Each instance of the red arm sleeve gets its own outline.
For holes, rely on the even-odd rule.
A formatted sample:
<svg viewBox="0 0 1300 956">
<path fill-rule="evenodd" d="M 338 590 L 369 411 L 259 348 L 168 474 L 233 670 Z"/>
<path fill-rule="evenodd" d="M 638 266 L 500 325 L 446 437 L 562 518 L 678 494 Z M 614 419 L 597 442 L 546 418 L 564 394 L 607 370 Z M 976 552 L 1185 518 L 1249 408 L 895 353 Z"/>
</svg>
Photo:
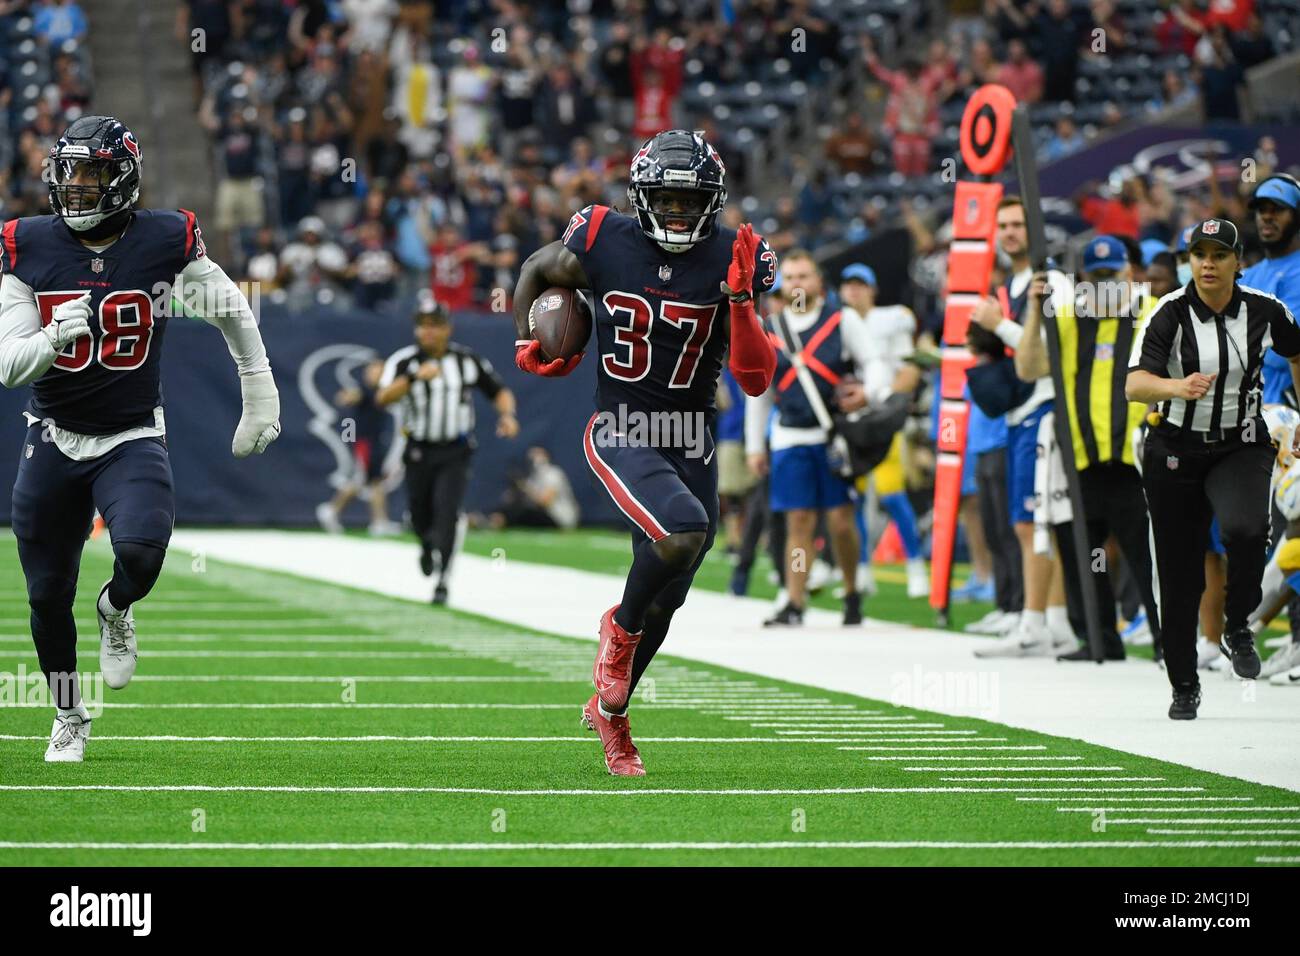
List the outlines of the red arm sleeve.
<svg viewBox="0 0 1300 956">
<path fill-rule="evenodd" d="M 730 370 L 744 392 L 751 396 L 762 395 L 770 386 L 776 367 L 776 356 L 774 348 L 762 329 L 756 316 L 753 298 L 743 302 L 730 302 L 730 318 L 731 322 L 729 360 Z"/>
</svg>

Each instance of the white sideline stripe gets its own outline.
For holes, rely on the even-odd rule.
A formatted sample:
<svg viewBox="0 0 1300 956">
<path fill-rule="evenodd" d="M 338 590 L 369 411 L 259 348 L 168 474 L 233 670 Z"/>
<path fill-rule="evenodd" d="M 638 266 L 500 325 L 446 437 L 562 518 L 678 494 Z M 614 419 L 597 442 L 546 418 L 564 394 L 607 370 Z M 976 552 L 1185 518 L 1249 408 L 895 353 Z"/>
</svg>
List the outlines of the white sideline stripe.
<svg viewBox="0 0 1300 956">
<path fill-rule="evenodd" d="M 960 777 L 949 778 L 945 777 L 939 779 L 945 781 L 980 782 L 1007 782 L 1015 780 L 1032 781 L 1089 781 L 1122 782 L 1150 782 L 1163 781 L 1164 777 L 1139 776 L 1141 777 L 1084 777 L 1072 778 L 1068 777 L 1054 778 L 1049 777 L 1041 778 L 973 777 L 964 778 Z M 1076 769 L 1071 766 L 1070 770 Z"/>
<path fill-rule="evenodd" d="M 926 747 L 864 746 L 843 746 L 835 749 L 846 751 L 904 751 L 927 752 L 950 751 L 1008 751 L 1047 750 L 1045 745 L 1007 745 L 1005 746 L 930 746 Z M 1003 740 L 1007 738 L 966 738 L 966 740 Z M 922 759 L 914 756 L 907 759 Z"/>
<path fill-rule="evenodd" d="M 141 655 L 148 659 L 195 658 L 282 659 L 364 659 L 368 660 L 385 659 L 393 660 L 404 659 L 444 659 L 461 656 L 431 651 L 327 651 L 305 650 L 266 651 L 205 650 L 148 650 Z"/>
<path fill-rule="evenodd" d="M 1284 856 L 1280 857 L 1260 856 L 1255 859 L 1255 863 L 1300 863 L 1300 856 Z"/>
<path fill-rule="evenodd" d="M 752 726 L 776 728 L 789 730 L 840 727 L 847 729 L 862 726 L 893 727 L 943 727 L 943 723 L 917 723 L 902 725 L 895 723 L 889 718 L 867 718 L 829 722 L 817 718 L 813 719 L 775 721 L 748 721 Z"/>
<path fill-rule="evenodd" d="M 1085 758 L 1078 756 L 990 756 L 941 756 L 934 758 L 956 761 L 979 761 L 986 760 L 1009 761 L 1077 761 Z M 877 761 L 899 761 L 925 759 L 916 755 L 897 755 L 895 756 L 869 756 L 865 759 Z M 866 749 L 871 748 L 853 748 L 841 747 L 840 750 Z M 927 749 L 925 748 L 899 748 L 903 749 Z M 963 769 L 957 767 L 945 768 L 948 769 Z M 964 749 L 962 748 L 941 748 L 945 749 Z M 996 769 L 1014 769 L 1000 767 Z"/>
<path fill-rule="evenodd" d="M 31 784 L 27 785 L 0 785 L 0 791 L 42 792 L 97 791 L 128 792 L 254 792 L 279 793 L 395 793 L 475 794 L 501 796 L 541 796 L 564 795 L 589 796 L 714 795 L 804 795 L 946 793 L 1094 792 L 1125 791 L 1141 789 L 1180 790 L 1197 789 L 1181 787 L 1149 788 L 1047 788 L 899 787 L 822 788 L 818 789 L 680 789 L 676 788 L 612 790 L 582 789 L 516 789 L 368 786 L 297 786 L 131 785 L 85 784 L 80 785 Z"/>
<path fill-rule="evenodd" d="M 1264 807 L 1258 806 L 1236 807 L 1150 807 L 1129 806 L 1125 807 L 1057 807 L 1057 812 L 1147 812 L 1170 813 L 1203 813 L 1208 811 L 1216 813 L 1233 812 L 1243 813 L 1264 812 L 1293 812 L 1300 811 L 1300 807 Z M 1226 798 L 1202 798 L 1206 799 L 1228 799 Z"/>
<path fill-rule="evenodd" d="M 775 723 L 798 723 L 810 720 L 815 720 L 827 722 L 850 722 L 880 714 L 878 710 L 862 710 L 847 714 L 829 714 L 815 713 L 808 717 L 782 714 L 744 716 L 746 715 L 727 715 L 723 719 L 731 721 L 769 720 Z"/>
<path fill-rule="evenodd" d="M 358 683 L 574 683 L 583 681 L 584 677 L 564 678 L 541 676 L 485 675 L 340 675 L 336 676 L 240 674 L 224 675 L 137 675 L 132 678 L 132 683 L 149 682 L 191 682 L 206 683 L 229 682 L 292 683 L 341 683 L 345 681 L 354 681 Z"/>
<path fill-rule="evenodd" d="M 114 736 L 94 736 L 95 742 L 238 742 L 245 743 L 268 742 L 494 742 L 595 742 L 596 738 L 589 736 L 495 736 L 473 735 L 456 736 L 438 735 L 366 735 L 344 736 L 308 735 L 294 736 L 238 736 L 118 735 Z M 766 737 L 637 737 L 641 743 L 735 743 L 796 744 L 837 743 L 837 740 L 806 739 L 794 740 Z M 0 734 L 0 741 L 28 741 L 47 740 L 47 736 Z"/>
<path fill-rule="evenodd" d="M 834 730 L 830 731 L 808 730 L 780 730 L 776 733 L 794 737 L 811 735 L 822 736 L 829 734 L 841 734 L 847 736 L 854 736 L 859 731 L 851 730 Z M 893 734 L 911 734 L 915 727 L 944 727 L 942 723 L 909 723 L 906 730 L 896 730 Z"/>
<path fill-rule="evenodd" d="M 1201 818 L 1172 819 L 1154 818 L 1108 819 L 1105 823 L 1117 825 L 1204 824 L 1229 824 L 1233 825 L 1254 824 L 1300 824 L 1300 819 L 1294 818 L 1226 818 L 1205 817 Z"/>
<path fill-rule="evenodd" d="M 914 766 L 900 768 L 908 772 L 986 772 L 990 771 L 1003 772 L 1066 772 L 1089 771 L 1118 771 L 1126 768 L 1115 766 L 1090 766 L 1074 764 L 1069 766 L 1058 767 L 1036 766 L 1023 767 L 1013 766 Z"/>
<path fill-rule="evenodd" d="M 1294 829 L 1235 830 L 1197 829 L 1188 830 L 1149 828 L 1145 831 L 1149 834 L 1164 835 L 1178 835 L 1182 834 L 1195 835 L 1300 835 L 1300 830 Z"/>
<path fill-rule="evenodd" d="M 538 703 L 436 703 L 430 702 L 384 703 L 304 702 L 270 702 L 248 703 L 218 702 L 124 703 L 107 702 L 102 705 L 106 709 L 352 709 L 490 709 L 515 710 L 572 710 L 577 714 L 580 710 L 580 704 Z M 27 701 L 11 705 L 15 707 L 48 708 L 48 703 Z M 667 709 L 669 705 L 652 705 Z"/>
<path fill-rule="evenodd" d="M 1244 841 L 1145 841 L 1011 842 L 923 841 L 782 841 L 760 842 L 552 843 L 219 843 L 105 842 L 0 842 L 0 849 L 175 850 L 238 851 L 374 851 L 471 852 L 636 850 L 647 851 L 674 850 L 724 851 L 730 850 L 886 849 L 907 850 L 921 849 L 1038 850 L 1148 849 L 1155 848 L 1184 849 L 1272 847 L 1300 847 L 1300 841 L 1280 840 Z M 1289 862 L 1300 858 L 1279 857 L 1258 860 Z"/>
<path fill-rule="evenodd" d="M 1248 802 L 1253 801 L 1255 797 L 1243 796 L 1207 796 L 1194 797 L 1152 797 L 1148 798 L 1140 797 L 1110 798 L 1112 802 L 1125 800 L 1142 801 L 1202 802 L 1211 801 L 1235 801 Z M 1088 800 L 1088 797 L 1064 797 L 1060 798 L 1040 797 L 1017 797 L 1016 801 L 1033 802 L 1044 802 L 1056 800 L 1062 801 L 1081 800 Z M 1213 810 L 1217 812 L 1220 808 L 1199 807 L 1191 809 L 1200 810 Z"/>
</svg>

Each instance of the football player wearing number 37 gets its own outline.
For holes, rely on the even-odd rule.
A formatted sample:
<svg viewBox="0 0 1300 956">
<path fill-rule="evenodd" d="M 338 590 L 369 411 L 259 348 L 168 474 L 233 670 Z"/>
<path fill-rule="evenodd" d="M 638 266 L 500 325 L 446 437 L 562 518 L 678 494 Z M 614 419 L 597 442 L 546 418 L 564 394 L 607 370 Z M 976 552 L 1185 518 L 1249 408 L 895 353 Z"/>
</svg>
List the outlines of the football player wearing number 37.
<svg viewBox="0 0 1300 956">
<path fill-rule="evenodd" d="M 770 383 L 777 359 L 756 317 L 755 299 L 775 281 L 776 256 L 747 223 L 735 232 L 716 223 L 727 197 L 723 160 L 699 133 L 672 129 L 649 139 L 632 159 L 628 195 L 635 216 L 625 216 L 603 206 L 590 206 L 574 214 L 562 238 L 538 250 L 524 263 L 514 297 L 518 367 L 542 376 L 570 375 L 580 365 L 582 354 L 545 363 L 529 333 L 529 312 L 536 298 L 550 287 L 591 290 L 595 301 L 597 408 L 583 435 L 585 459 L 632 531 L 633 562 L 620 600 L 602 616 L 593 679 L 596 692 L 583 707 L 583 722 L 599 734 L 610 774 L 636 776 L 646 773 L 630 734 L 627 707 L 636 686 L 667 634 L 674 612 L 684 603 L 694 575 L 713 542 L 718 519 L 718 474 L 713 442 L 714 398 L 725 352 L 736 380 L 748 395 L 763 395 Z M 666 412 L 704 422 L 703 444 L 638 439 L 631 425 L 624 434 L 608 426 Z"/>
<path fill-rule="evenodd" d="M 97 604 L 101 672 L 110 689 L 125 687 L 136 669 L 137 651 L 133 606 L 150 592 L 161 569 L 174 521 L 174 499 L 159 382 L 160 354 L 172 293 L 222 332 L 241 379 L 242 411 L 231 445 L 235 458 L 262 452 L 279 435 L 279 398 L 254 315 L 239 288 L 208 258 L 195 215 L 185 210 L 138 210 L 142 154 L 134 135 L 114 117 L 82 116 L 67 129 L 51 151 L 50 215 L 8 221 L 0 232 L 0 383 L 11 388 L 32 384 L 26 437 L 13 490 L 12 521 L 29 596 L 33 640 L 57 710 L 46 761 L 81 762 L 92 727 L 77 681 L 77 633 L 73 610 L 82 548 L 96 508 L 112 534 L 113 577 L 99 589 Z"/>
</svg>

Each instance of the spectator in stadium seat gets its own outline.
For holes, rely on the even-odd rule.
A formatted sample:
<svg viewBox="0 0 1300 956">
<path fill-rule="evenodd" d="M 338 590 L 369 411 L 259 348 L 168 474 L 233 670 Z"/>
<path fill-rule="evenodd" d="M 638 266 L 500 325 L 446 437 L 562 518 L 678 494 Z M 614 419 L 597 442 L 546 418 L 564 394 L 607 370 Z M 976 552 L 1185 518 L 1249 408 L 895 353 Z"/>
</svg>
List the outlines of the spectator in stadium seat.
<svg viewBox="0 0 1300 956">
<path fill-rule="evenodd" d="M 1091 19 L 1091 26 L 1084 42 L 1085 53 L 1095 56 L 1103 56 L 1126 53 L 1131 47 L 1134 38 L 1117 12 L 1114 0 L 1092 0 L 1090 7 Z"/>
<path fill-rule="evenodd" d="M 389 106 L 383 113 L 384 122 L 381 130 L 369 143 L 366 150 L 369 177 L 374 181 L 390 183 L 395 182 L 408 163 L 410 154 L 405 144 L 400 140 L 401 120 L 398 111 Z"/>
<path fill-rule="evenodd" d="M 1264 31 L 1263 23 L 1258 15 L 1252 12 L 1246 22 L 1244 31 L 1229 33 L 1229 41 L 1234 58 L 1244 71 L 1252 67 L 1270 59 L 1275 55 L 1275 49 L 1272 41 Z"/>
<path fill-rule="evenodd" d="M 1019 4 L 1014 0 L 983 0 L 983 16 L 986 22 L 990 24 L 1001 42 L 1007 42 L 1013 39 L 1023 39 L 1028 37 L 1032 31 L 1033 20 L 1040 10 L 1039 4 L 1033 0 Z"/>
<path fill-rule="evenodd" d="M 285 246 L 280 255 L 279 281 L 289 294 L 292 305 L 300 308 L 315 302 L 326 304 L 335 301 L 341 289 L 339 282 L 343 279 L 348 262 L 347 255 L 339 245 L 324 238 L 326 231 L 325 223 L 317 217 L 308 216 L 298 224 L 298 235 L 295 241 Z"/>
<path fill-rule="evenodd" d="M 461 62 L 449 71 L 447 86 L 447 100 L 449 116 L 449 133 L 452 149 L 458 158 L 463 158 L 473 149 L 487 142 L 490 122 L 488 107 L 491 95 L 491 71 L 481 62 L 478 47 L 469 43 L 462 53 Z"/>
<path fill-rule="evenodd" d="M 264 289 L 269 290 L 277 287 L 280 273 L 279 256 L 279 243 L 274 228 L 263 226 L 258 232 L 254 240 L 254 247 L 244 271 L 249 279 L 259 283 Z"/>
<path fill-rule="evenodd" d="M 1207 122 L 1220 121 L 1236 122 L 1240 120 L 1240 108 L 1237 91 L 1245 85 L 1244 72 L 1234 57 L 1225 32 L 1221 27 L 1204 35 L 1198 43 L 1196 49 L 1196 61 L 1199 67 L 1204 117 Z"/>
<path fill-rule="evenodd" d="M 1205 12 L 1197 10 L 1192 0 L 1161 0 L 1161 9 L 1155 13 L 1155 36 L 1163 55 L 1180 54 L 1191 57 L 1198 40 L 1205 30 Z"/>
<path fill-rule="evenodd" d="M 571 530 L 579 525 L 581 511 L 565 471 L 552 461 L 548 451 L 540 446 L 532 446 L 527 453 L 527 471 L 514 477 L 489 521 L 490 527 L 497 528 L 526 526 L 556 528 Z"/>
<path fill-rule="evenodd" d="M 647 44 L 644 38 L 639 36 L 632 41 L 630 60 L 630 71 L 635 108 L 632 136 L 638 145 L 662 130 L 673 128 L 674 107 L 682 87 L 684 68 L 684 49 L 680 41 L 672 38 L 670 31 L 663 29 L 656 31 L 653 44 Z"/>
<path fill-rule="evenodd" d="M 1173 254 L 1167 251 L 1156 254 L 1151 260 L 1147 267 L 1146 278 L 1149 284 L 1151 296 L 1157 300 L 1178 288 L 1177 265 Z"/>
<path fill-rule="evenodd" d="M 826 158 L 834 163 L 841 174 L 854 173 L 867 176 L 875 169 L 873 155 L 875 142 L 863 119 L 861 112 L 851 107 L 834 134 L 827 139 L 825 149 Z"/>
<path fill-rule="evenodd" d="M 445 224 L 438 227 L 435 240 L 429 249 L 432 266 L 432 291 L 435 300 L 453 311 L 466 309 L 473 303 L 477 269 L 477 263 L 480 247 L 465 240 L 455 225 Z"/>
<path fill-rule="evenodd" d="M 1044 81 L 1042 68 L 1029 57 L 1024 41 L 1014 38 L 1008 44 L 1008 60 L 998 70 L 997 81 L 1011 91 L 1018 102 L 1035 103 L 1041 99 Z"/>
<path fill-rule="evenodd" d="M 352 284 L 354 302 L 359 309 L 375 309 L 391 303 L 395 297 L 398 265 L 391 251 L 386 247 L 382 227 L 378 222 L 363 222 L 357 229 L 357 239 L 351 251 L 351 260 L 344 275 Z"/>
<path fill-rule="evenodd" d="M 400 26 L 394 33 L 388 56 L 393 69 L 391 104 L 401 122 L 399 138 L 413 158 L 428 158 L 434 154 L 440 139 L 437 127 L 445 118 L 442 74 L 432 61 L 430 43 L 420 34 Z"/>
<path fill-rule="evenodd" d="M 236 238 L 239 230 L 260 227 L 264 220 L 263 189 L 258 162 L 260 132 L 256 125 L 257 108 L 250 106 L 232 110 L 219 134 L 223 168 L 216 190 L 216 226 L 225 237 L 228 249 L 226 260 L 237 264 L 242 257 L 236 254 Z"/>
<path fill-rule="evenodd" d="M 1086 140 L 1075 123 L 1073 117 L 1067 114 L 1059 117 L 1056 122 L 1054 134 L 1042 151 L 1041 162 L 1051 162 L 1080 151 L 1086 146 Z"/>
<path fill-rule="evenodd" d="M 1199 101 L 1199 92 L 1195 86 L 1187 83 L 1181 73 L 1171 69 L 1164 72 L 1161 82 L 1161 92 L 1159 96 L 1148 104 L 1148 109 L 1155 111 L 1178 108 Z"/>
<path fill-rule="evenodd" d="M 308 175 L 311 159 L 311 144 L 307 138 L 306 111 L 300 108 L 295 108 L 289 111 L 287 124 L 277 128 L 275 134 L 280 206 L 280 222 L 296 223 L 311 212 L 312 198 Z"/>
<path fill-rule="evenodd" d="M 33 31 L 38 38 L 53 48 L 57 48 L 70 40 L 81 40 L 86 34 L 88 26 L 85 14 L 75 0 L 51 0 L 51 2 L 37 4 L 34 10 Z"/>
<path fill-rule="evenodd" d="M 556 159 L 568 154 L 572 141 L 595 119 L 591 94 L 566 62 L 559 62 L 548 71 L 546 80 L 542 85 L 538 110 L 538 122 L 546 145 Z"/>
<path fill-rule="evenodd" d="M 363 52 L 379 53 L 383 51 L 388 41 L 393 17 L 398 12 L 398 3 L 394 0 L 341 0 L 342 11 L 348 22 L 349 49 L 355 54 Z"/>
<path fill-rule="evenodd" d="M 936 79 L 923 80 L 920 62 L 912 58 L 905 60 L 901 69 L 896 71 L 885 68 L 876 55 L 873 43 L 868 35 L 863 45 L 866 64 L 876 78 L 890 89 L 890 94 L 886 107 L 884 126 L 891 136 L 895 170 L 906 176 L 922 176 L 929 170 L 932 139 L 939 134 L 939 122 Z"/>
<path fill-rule="evenodd" d="M 1075 82 L 1078 70 L 1080 29 L 1071 11 L 1069 0 L 1048 0 L 1047 9 L 1039 14 L 1034 23 L 1033 43 L 1037 58 L 1044 66 L 1043 98 L 1049 101 L 1073 101 L 1075 96 Z"/>
<path fill-rule="evenodd" d="M 1140 179 L 1133 177 L 1123 182 L 1118 195 L 1108 195 L 1097 189 L 1095 183 L 1085 184 L 1076 198 L 1080 215 L 1097 231 L 1108 235 L 1137 237 L 1140 233 L 1139 202 L 1145 191 Z"/>
<path fill-rule="evenodd" d="M 203 91 L 202 71 L 207 63 L 220 63 L 224 56 L 226 44 L 231 34 L 230 5 L 226 0 L 187 0 L 177 6 L 175 25 L 176 40 L 191 51 L 191 66 L 196 99 L 201 99 Z M 196 35 L 204 37 L 204 44 L 197 44 L 193 42 Z"/>
</svg>

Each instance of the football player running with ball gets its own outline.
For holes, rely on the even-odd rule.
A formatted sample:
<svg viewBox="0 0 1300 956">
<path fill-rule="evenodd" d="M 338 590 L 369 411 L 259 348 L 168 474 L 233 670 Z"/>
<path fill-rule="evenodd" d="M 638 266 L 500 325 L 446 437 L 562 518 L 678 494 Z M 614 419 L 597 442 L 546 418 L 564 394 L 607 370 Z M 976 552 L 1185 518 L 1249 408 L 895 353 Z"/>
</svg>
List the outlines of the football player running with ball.
<svg viewBox="0 0 1300 956">
<path fill-rule="evenodd" d="M 621 601 L 602 616 L 593 679 L 596 691 L 583 709 L 583 722 L 599 734 L 610 774 L 640 776 L 646 772 L 630 734 L 627 709 L 636 685 L 666 637 L 674 612 L 683 604 L 694 575 L 713 542 L 718 520 L 717 465 L 713 446 L 714 398 L 725 351 L 735 378 L 749 396 L 764 394 L 775 371 L 776 355 L 756 316 L 755 297 L 773 284 L 777 257 L 747 223 L 734 232 L 716 221 L 726 202 L 725 168 L 715 149 L 698 133 L 670 129 L 648 140 L 632 159 L 628 196 L 636 216 L 621 215 L 603 206 L 590 206 L 573 215 L 563 238 L 540 249 L 524 263 L 514 297 L 517 366 L 528 373 L 559 377 L 573 372 L 585 353 L 547 361 L 528 329 L 532 303 L 549 287 L 592 290 L 598 355 L 596 410 L 583 435 L 586 461 L 631 528 L 633 560 Z M 631 426 L 610 441 L 608 424 L 666 413 L 681 421 L 692 417 L 704 424 L 700 443 L 640 440 Z"/>
<path fill-rule="evenodd" d="M 13 490 L 11 519 L 30 600 L 32 637 L 57 710 L 46 761 L 81 762 L 92 727 L 75 672 L 77 634 L 73 608 L 82 549 L 96 508 L 110 531 L 114 556 L 113 576 L 97 593 L 101 672 L 110 689 L 126 687 L 136 669 L 137 651 L 133 607 L 151 591 L 161 571 L 174 520 L 174 493 L 167 450 L 159 376 L 161 348 L 173 296 L 221 330 L 239 371 L 243 406 L 231 449 L 237 459 L 261 452 L 279 435 L 279 398 L 254 315 L 239 288 L 207 256 L 195 215 L 187 210 L 135 210 L 141 183 L 141 149 L 133 134 L 113 116 L 82 116 L 67 129 L 51 150 L 50 200 L 54 215 L 9 220 L 0 232 L 0 383 L 7 387 L 34 386 L 26 417 L 29 425 Z"/>
</svg>

